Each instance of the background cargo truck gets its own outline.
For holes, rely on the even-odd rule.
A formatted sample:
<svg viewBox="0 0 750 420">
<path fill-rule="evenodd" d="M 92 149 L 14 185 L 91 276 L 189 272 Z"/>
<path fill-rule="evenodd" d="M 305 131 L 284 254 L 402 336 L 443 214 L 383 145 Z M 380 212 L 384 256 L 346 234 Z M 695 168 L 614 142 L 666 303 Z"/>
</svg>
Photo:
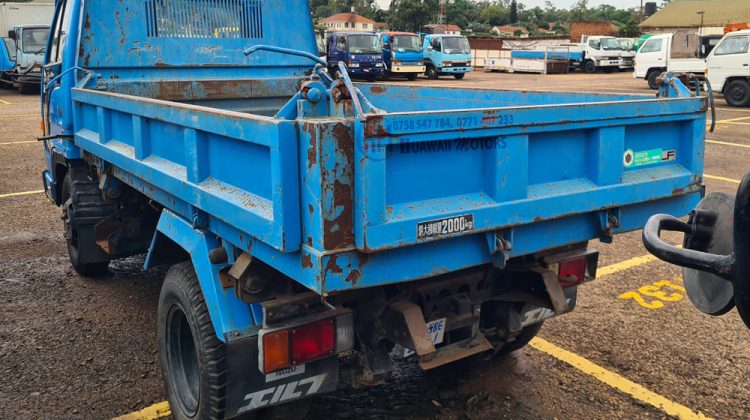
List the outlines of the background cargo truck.
<svg viewBox="0 0 750 420">
<path fill-rule="evenodd" d="M 380 34 L 383 50 L 383 58 L 385 66 L 386 76 L 402 76 L 411 81 L 416 80 L 417 76 L 424 73 L 426 69 L 425 65 L 420 36 L 414 33 L 402 32 L 384 32 Z"/>
<path fill-rule="evenodd" d="M 471 58 L 471 48 L 466 37 L 454 35 L 447 35 L 429 34 L 424 36 L 423 41 L 423 48 L 424 60 L 426 68 L 425 75 L 431 79 L 437 79 L 442 75 L 453 75 L 455 79 L 459 80 L 464 78 L 466 74 L 472 71 Z"/>
<path fill-rule="evenodd" d="M 41 77 L 41 66 L 43 62 L 49 28 L 54 9 L 54 3 L 0 3 L 0 40 L 6 45 L 7 55 L 12 57 L 12 65 L 7 65 L 0 69 L 0 85 L 16 87 L 24 93 L 39 92 Z"/>
<path fill-rule="evenodd" d="M 171 411 L 175 418 L 227 418 L 253 412 L 262 418 L 288 402 L 303 410 L 305 397 L 345 387 L 369 387 L 388 381 L 395 367 L 390 356 L 396 345 L 409 350 L 425 371 L 475 355 L 478 363 L 496 354 L 516 350 L 530 341 L 547 319 L 575 309 L 578 289 L 595 278 L 598 254 L 590 240 L 612 241 L 617 234 L 641 228 L 651 213 L 683 215 L 701 199 L 706 99 L 694 96 L 677 80 L 665 80 L 660 96 L 500 91 L 352 83 L 343 60 L 334 79 L 318 56 L 308 1 L 134 1 L 103 2 L 59 1 L 45 61 L 45 88 L 42 99 L 45 157 L 44 188 L 51 201 L 62 208 L 62 224 L 72 266 L 86 278 L 102 274 L 112 259 L 145 253 L 145 267 L 170 266 L 162 286 L 156 320 L 160 360 Z M 217 28 L 239 28 L 219 37 Z"/>
</svg>

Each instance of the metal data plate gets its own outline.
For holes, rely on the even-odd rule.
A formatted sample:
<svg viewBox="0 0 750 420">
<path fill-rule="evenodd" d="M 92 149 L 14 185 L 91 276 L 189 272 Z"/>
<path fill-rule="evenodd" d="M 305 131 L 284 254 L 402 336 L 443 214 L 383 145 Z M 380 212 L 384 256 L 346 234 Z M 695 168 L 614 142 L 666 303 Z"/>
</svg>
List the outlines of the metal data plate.
<svg viewBox="0 0 750 420">
<path fill-rule="evenodd" d="M 735 306 L 734 299 L 734 292 L 732 283 L 713 274 L 692 269 L 683 268 L 684 281 L 688 296 L 692 304 L 701 312 L 711 315 L 722 315 L 728 312 Z M 735 196 L 724 193 L 716 192 L 708 195 L 698 204 L 697 209 L 716 212 L 718 216 L 712 237 L 706 248 L 697 250 L 720 255 L 729 255 L 733 250 L 733 233 Z"/>
</svg>

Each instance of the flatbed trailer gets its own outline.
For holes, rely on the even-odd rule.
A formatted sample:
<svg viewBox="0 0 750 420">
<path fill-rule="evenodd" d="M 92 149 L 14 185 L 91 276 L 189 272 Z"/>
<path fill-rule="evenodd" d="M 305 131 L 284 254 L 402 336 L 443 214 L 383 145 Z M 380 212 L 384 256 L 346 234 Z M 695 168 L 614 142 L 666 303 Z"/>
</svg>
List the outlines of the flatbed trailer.
<svg viewBox="0 0 750 420">
<path fill-rule="evenodd" d="M 641 228 L 652 213 L 684 215 L 701 199 L 706 99 L 694 96 L 675 78 L 664 78 L 660 96 L 503 91 L 352 83 L 342 62 L 333 78 L 317 54 L 308 2 L 237 1 L 133 2 L 58 1 L 54 28 L 67 34 L 57 56 L 48 50 L 42 107 L 47 168 L 43 176 L 47 196 L 63 209 L 63 225 L 73 267 L 87 277 L 104 272 L 110 260 L 146 252 L 145 268 L 169 265 L 159 301 L 157 325 L 162 368 L 172 413 L 177 418 L 223 418 L 254 411 L 261 417 L 276 406 L 343 386 L 374 386 L 388 379 L 393 368 L 390 356 L 395 345 L 411 350 L 425 371 L 478 353 L 488 356 L 524 347 L 546 319 L 574 309 L 579 286 L 595 278 L 598 254 L 588 241 L 611 242 L 616 234 Z"/>
</svg>

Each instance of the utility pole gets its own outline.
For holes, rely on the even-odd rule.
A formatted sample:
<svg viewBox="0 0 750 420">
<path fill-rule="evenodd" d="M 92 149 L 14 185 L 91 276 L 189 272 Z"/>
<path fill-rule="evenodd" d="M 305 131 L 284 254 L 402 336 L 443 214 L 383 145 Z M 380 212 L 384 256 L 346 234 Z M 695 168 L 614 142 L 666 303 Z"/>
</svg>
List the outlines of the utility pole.
<svg viewBox="0 0 750 420">
<path fill-rule="evenodd" d="M 440 0 L 439 8 L 438 21 L 439 24 L 445 24 L 445 18 L 447 4 L 447 0 Z"/>
</svg>

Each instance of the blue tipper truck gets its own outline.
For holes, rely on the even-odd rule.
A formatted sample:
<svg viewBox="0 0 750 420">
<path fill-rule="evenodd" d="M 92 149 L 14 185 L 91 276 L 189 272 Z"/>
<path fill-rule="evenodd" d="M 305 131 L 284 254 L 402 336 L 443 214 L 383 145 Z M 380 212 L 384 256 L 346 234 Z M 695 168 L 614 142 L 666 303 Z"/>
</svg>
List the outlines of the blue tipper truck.
<svg viewBox="0 0 750 420">
<path fill-rule="evenodd" d="M 162 287 L 156 319 L 159 350 L 168 398 L 174 418 L 224 418 L 254 411 L 260 417 L 288 407 L 289 402 L 342 387 L 366 387 L 387 381 L 393 369 L 393 348 L 408 349 L 424 370 L 471 356 L 481 359 L 523 347 L 539 330 L 544 320 L 573 310 L 579 286 L 595 277 L 598 257 L 589 240 L 611 241 L 615 234 L 641 228 L 652 213 L 685 214 L 701 199 L 706 99 L 694 96 L 675 78 L 664 78 L 659 97 L 615 94 L 546 93 L 353 84 L 342 62 L 334 79 L 318 56 L 308 2 L 251 0 L 149 0 L 106 2 L 59 0 L 46 57 L 42 106 L 47 164 L 43 177 L 46 193 L 62 210 L 64 231 L 73 268 L 86 277 L 102 274 L 112 259 L 146 253 L 145 267 L 170 266 Z"/>
</svg>

